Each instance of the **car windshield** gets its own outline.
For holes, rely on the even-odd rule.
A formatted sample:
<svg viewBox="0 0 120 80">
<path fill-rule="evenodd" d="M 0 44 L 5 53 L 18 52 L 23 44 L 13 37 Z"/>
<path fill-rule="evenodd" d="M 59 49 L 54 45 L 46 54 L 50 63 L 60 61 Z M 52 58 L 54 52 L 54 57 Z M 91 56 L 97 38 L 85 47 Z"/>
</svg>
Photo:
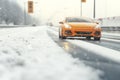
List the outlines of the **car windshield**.
<svg viewBox="0 0 120 80">
<path fill-rule="evenodd" d="M 94 21 L 92 19 L 84 18 L 66 18 L 66 22 L 83 22 L 92 23 Z"/>
</svg>

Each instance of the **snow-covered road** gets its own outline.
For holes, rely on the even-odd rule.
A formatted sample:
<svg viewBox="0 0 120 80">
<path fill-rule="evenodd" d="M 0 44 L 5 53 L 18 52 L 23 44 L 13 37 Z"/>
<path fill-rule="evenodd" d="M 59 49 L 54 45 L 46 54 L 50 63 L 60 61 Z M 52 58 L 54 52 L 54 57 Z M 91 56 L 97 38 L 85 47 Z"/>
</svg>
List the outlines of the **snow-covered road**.
<svg viewBox="0 0 120 80">
<path fill-rule="evenodd" d="M 47 31 L 47 26 L 40 26 L 38 27 L 30 27 L 8 28 L 4 28 L 0 29 L 0 80 L 100 80 L 100 77 L 103 73 L 99 70 L 97 70 L 93 68 L 86 65 L 82 62 L 77 59 L 74 59 L 71 55 L 67 53 L 52 40 L 47 34 L 46 29 Z"/>
</svg>

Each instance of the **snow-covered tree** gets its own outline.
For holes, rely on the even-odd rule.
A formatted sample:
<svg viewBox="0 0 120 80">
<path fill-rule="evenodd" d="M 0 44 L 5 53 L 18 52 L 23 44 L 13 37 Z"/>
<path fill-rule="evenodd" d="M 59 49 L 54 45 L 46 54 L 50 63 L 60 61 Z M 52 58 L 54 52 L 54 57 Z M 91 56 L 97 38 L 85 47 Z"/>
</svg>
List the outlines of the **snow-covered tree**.
<svg viewBox="0 0 120 80">
<path fill-rule="evenodd" d="M 9 0 L 0 0 L 0 23 L 3 22 L 5 22 L 7 24 L 12 23 L 16 25 L 23 24 L 24 24 L 24 12 L 17 3 L 12 1 L 12 2 Z M 31 24 L 33 20 L 32 17 L 26 13 L 25 13 L 27 17 L 26 22 L 26 24 Z M 37 21 L 35 18 L 34 21 L 36 21 L 37 23 Z"/>
</svg>

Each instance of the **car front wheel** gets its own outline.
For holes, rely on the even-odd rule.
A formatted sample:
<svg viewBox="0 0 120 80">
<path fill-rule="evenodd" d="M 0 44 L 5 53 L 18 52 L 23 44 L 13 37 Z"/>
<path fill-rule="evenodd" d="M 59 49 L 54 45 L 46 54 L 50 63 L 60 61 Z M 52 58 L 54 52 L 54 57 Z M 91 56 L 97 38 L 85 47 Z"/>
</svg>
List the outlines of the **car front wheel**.
<svg viewBox="0 0 120 80">
<path fill-rule="evenodd" d="M 63 29 L 59 28 L 59 39 L 66 39 L 66 37 L 64 35 L 63 37 L 62 30 Z"/>
<path fill-rule="evenodd" d="M 61 39 L 66 39 L 66 37 L 65 36 L 61 36 Z"/>
<path fill-rule="evenodd" d="M 94 40 L 98 40 L 99 42 L 100 38 L 101 37 L 94 37 Z"/>
</svg>

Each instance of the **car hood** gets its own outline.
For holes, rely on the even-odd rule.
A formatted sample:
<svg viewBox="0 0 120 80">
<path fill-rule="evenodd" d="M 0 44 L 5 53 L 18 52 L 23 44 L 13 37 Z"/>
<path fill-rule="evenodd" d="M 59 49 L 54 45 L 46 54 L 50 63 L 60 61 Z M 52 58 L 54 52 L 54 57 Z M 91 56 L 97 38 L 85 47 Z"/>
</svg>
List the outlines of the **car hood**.
<svg viewBox="0 0 120 80">
<path fill-rule="evenodd" d="M 69 25 L 71 25 L 69 26 L 76 28 L 74 27 L 79 28 L 93 28 L 97 26 L 97 24 L 95 23 L 66 23 Z"/>
</svg>

